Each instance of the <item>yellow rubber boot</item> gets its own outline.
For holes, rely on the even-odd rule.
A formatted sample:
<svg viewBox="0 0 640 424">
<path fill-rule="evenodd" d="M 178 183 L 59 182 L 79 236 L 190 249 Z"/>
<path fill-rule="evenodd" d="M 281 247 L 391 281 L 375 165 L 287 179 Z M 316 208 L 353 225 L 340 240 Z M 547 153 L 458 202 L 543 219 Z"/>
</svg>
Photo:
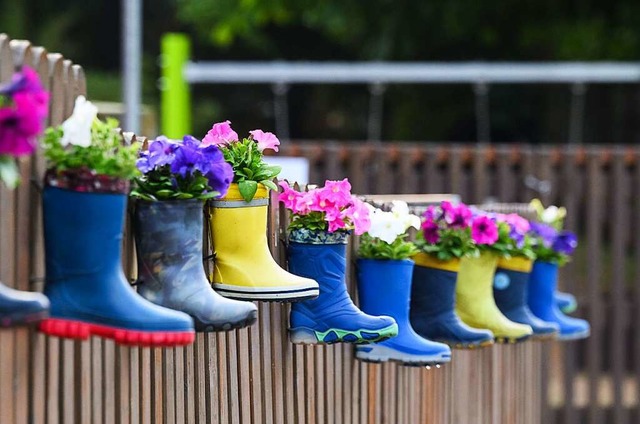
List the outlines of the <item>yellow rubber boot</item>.
<svg viewBox="0 0 640 424">
<path fill-rule="evenodd" d="M 260 184 L 254 199 L 248 203 L 243 200 L 236 184 L 232 184 L 225 198 L 212 201 L 210 206 L 211 236 L 215 254 L 214 271 L 212 278 L 214 288 L 221 295 L 235 299 L 273 301 L 293 301 L 314 298 L 319 295 L 319 287 L 316 281 L 291 274 L 281 268 L 273 259 L 268 248 L 266 233 L 269 198 L 267 189 Z"/>
<path fill-rule="evenodd" d="M 493 282 L 498 260 L 498 256 L 484 252 L 477 258 L 461 258 L 456 287 L 456 311 L 462 320 L 471 327 L 491 330 L 494 334 L 497 343 L 513 343 L 524 340 L 532 334 L 531 326 L 512 322 L 501 313 L 496 304 L 493 295 Z"/>
</svg>

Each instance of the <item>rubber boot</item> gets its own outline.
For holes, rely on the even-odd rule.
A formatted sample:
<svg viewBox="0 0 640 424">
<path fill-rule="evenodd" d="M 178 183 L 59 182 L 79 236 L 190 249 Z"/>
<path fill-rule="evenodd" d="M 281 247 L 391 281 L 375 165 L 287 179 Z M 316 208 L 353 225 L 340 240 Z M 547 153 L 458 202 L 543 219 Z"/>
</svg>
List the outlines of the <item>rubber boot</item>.
<svg viewBox="0 0 640 424">
<path fill-rule="evenodd" d="M 46 296 L 40 293 L 15 290 L 0 283 L 0 327 L 7 327 L 31 324 L 40 321 L 48 316 L 50 304 Z"/>
<path fill-rule="evenodd" d="M 275 301 L 294 301 L 318 297 L 319 291 L 318 284 L 313 280 L 296 276 L 282 269 L 273 259 L 268 248 L 266 233 L 269 198 L 266 188 L 260 184 L 254 199 L 248 203 L 243 200 L 236 184 L 232 184 L 225 198 L 211 202 L 210 212 L 212 241 L 215 252 L 214 272 L 212 277 L 213 285 L 217 292 L 226 297 L 250 300 Z"/>
<path fill-rule="evenodd" d="M 531 326 L 515 323 L 506 318 L 499 310 L 494 300 L 492 288 L 498 257 L 490 253 L 484 252 L 477 258 L 462 257 L 456 287 L 456 311 L 462 320 L 471 327 L 491 330 L 497 343 L 513 343 L 527 339 L 532 333 Z"/>
<path fill-rule="evenodd" d="M 556 291 L 554 294 L 554 300 L 561 311 L 565 314 L 571 314 L 577 310 L 577 301 L 574 295 L 564 292 Z"/>
<path fill-rule="evenodd" d="M 555 338 L 559 332 L 559 326 L 552 322 L 546 322 L 536 317 L 529 308 L 528 303 L 528 289 L 530 273 L 534 262 L 525 258 L 514 257 L 509 259 L 501 258 L 498 262 L 498 267 L 495 275 L 493 292 L 496 303 L 501 312 L 509 319 L 514 322 L 529 325 L 533 331 L 532 339 L 542 340 Z"/>
<path fill-rule="evenodd" d="M 560 340 L 575 340 L 585 338 L 590 335 L 590 326 L 588 322 L 584 320 L 567 316 L 561 312 L 554 300 L 554 294 L 556 290 L 558 278 L 558 265 L 548 262 L 540 261 L 536 261 L 533 266 L 529 287 L 529 296 L 528 300 L 531 311 L 540 319 L 558 324 L 560 331 L 558 338 Z"/>
<path fill-rule="evenodd" d="M 125 194 L 84 193 L 46 186 L 43 195 L 43 207 L 46 262 L 46 283 L 44 292 L 51 301 L 51 317 L 40 324 L 40 330 L 49 335 L 79 339 L 86 339 L 93 335 L 114 339 L 116 343 L 147 346 L 172 346 L 190 344 L 195 337 L 192 319 L 186 314 L 158 306 L 144 299 L 133 290 L 124 275 L 121 263 L 122 231 L 127 198 Z"/>
<path fill-rule="evenodd" d="M 136 201 L 134 217 L 134 225 L 138 264 L 138 293 L 148 300 L 156 304 L 187 313 L 194 319 L 196 331 L 223 331 L 252 325 L 257 319 L 257 308 L 253 303 L 228 299 L 216 293 L 212 288 L 206 276 L 203 264 L 203 202 L 195 200 L 151 202 Z"/>
<path fill-rule="evenodd" d="M 455 291 L 459 260 L 455 260 L 444 262 L 438 260 L 427 254 L 420 253 L 413 257 L 415 264 L 412 281 L 411 292 L 410 321 L 416 332 L 422 337 L 447 344 L 452 348 L 471 349 L 492 345 L 494 340 L 493 335 L 490 330 L 481 330 L 472 328 L 462 322 L 455 312 Z"/>
<path fill-rule="evenodd" d="M 319 296 L 315 299 L 292 303 L 290 317 L 290 335 L 292 343 L 308 344 L 345 342 L 350 343 L 371 343 L 395 336 L 398 332 L 397 325 L 393 318 L 386 316 L 374 316 L 364 313 L 354 305 L 346 289 L 345 279 L 346 265 L 346 234 L 326 233 L 331 240 L 324 239 L 324 244 L 305 243 L 290 241 L 288 248 L 289 268 L 292 273 L 319 281 L 320 290 Z M 295 240 L 295 234 L 291 235 Z M 298 241 L 306 240 L 298 238 Z"/>
<path fill-rule="evenodd" d="M 427 340 L 414 331 L 409 318 L 409 313 L 413 267 L 414 263 L 410 260 L 382 260 L 360 259 L 357 266 L 359 299 L 362 309 L 368 313 L 389 315 L 395 319 L 398 325 L 398 336 L 374 345 L 356 346 L 356 358 L 370 362 L 379 362 L 392 361 L 401 363 L 405 365 L 429 366 L 451 361 L 451 350 L 447 345 Z"/>
</svg>

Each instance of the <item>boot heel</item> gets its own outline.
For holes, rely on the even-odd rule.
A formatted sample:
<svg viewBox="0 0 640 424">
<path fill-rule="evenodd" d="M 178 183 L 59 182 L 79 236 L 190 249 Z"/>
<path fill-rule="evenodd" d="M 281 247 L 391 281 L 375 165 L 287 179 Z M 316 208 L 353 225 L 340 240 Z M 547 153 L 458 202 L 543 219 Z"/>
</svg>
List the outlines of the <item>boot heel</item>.
<svg viewBox="0 0 640 424">
<path fill-rule="evenodd" d="M 91 328 L 89 324 L 82 323 L 82 322 L 66 320 L 60 319 L 50 318 L 42 321 L 39 325 L 39 330 L 45 334 L 58 337 L 85 340 L 89 338 L 91 334 Z"/>
<path fill-rule="evenodd" d="M 309 329 L 303 328 L 298 328 L 296 329 L 289 329 L 290 339 L 291 343 L 296 344 L 317 344 L 320 342 L 317 337 L 315 331 Z"/>
</svg>

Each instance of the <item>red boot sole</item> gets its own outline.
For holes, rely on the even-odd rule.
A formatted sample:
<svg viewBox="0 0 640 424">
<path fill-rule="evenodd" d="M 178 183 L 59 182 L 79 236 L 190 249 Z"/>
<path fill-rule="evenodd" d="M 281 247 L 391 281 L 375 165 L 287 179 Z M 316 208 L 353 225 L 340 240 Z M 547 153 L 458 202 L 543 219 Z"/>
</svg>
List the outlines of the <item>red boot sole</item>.
<svg viewBox="0 0 640 424">
<path fill-rule="evenodd" d="M 52 318 L 42 320 L 39 326 L 39 330 L 47 335 L 75 339 L 85 340 L 94 335 L 114 340 L 118 344 L 132 346 L 159 347 L 164 347 L 181 346 L 191 344 L 195 339 L 195 331 L 177 332 L 146 332 L 106 326 L 86 323 L 86 322 Z"/>
</svg>

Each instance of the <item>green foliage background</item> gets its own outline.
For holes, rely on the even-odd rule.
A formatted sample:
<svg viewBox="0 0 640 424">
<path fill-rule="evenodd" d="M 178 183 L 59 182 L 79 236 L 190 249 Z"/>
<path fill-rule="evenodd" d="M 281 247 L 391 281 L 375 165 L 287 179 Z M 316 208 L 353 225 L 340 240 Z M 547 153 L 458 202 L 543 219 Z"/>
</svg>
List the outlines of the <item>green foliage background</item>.
<svg viewBox="0 0 640 424">
<path fill-rule="evenodd" d="M 188 32 L 194 41 L 194 57 L 203 60 L 312 60 L 485 61 L 608 60 L 638 60 L 640 52 L 640 2 L 633 0 L 602 1 L 500 0 L 493 2 L 393 0 L 350 1 L 334 0 L 147 0 L 144 7 L 145 103 L 158 105 L 157 60 L 160 34 L 170 31 Z M 77 0 L 0 0 L 0 29 L 15 38 L 26 38 L 60 52 L 87 68 L 90 97 L 100 100 L 119 100 L 120 2 L 97 0 L 89 2 Z M 383 137 L 387 140 L 475 141 L 473 90 L 467 86 L 405 86 L 390 86 L 385 95 Z M 570 93 L 568 86 L 550 85 L 546 86 L 498 86 L 491 90 L 491 120 L 493 141 L 563 142 L 567 139 Z M 294 86 L 289 93 L 291 138 L 333 138 L 358 140 L 365 139 L 369 94 L 366 86 Z M 267 86 L 199 86 L 193 89 L 194 135 L 203 136 L 212 121 L 230 118 L 240 132 L 258 127 L 274 130 L 272 91 Z M 640 142 L 640 120 L 636 120 L 639 91 L 635 85 L 591 86 L 587 93 L 585 142 Z"/>
</svg>

